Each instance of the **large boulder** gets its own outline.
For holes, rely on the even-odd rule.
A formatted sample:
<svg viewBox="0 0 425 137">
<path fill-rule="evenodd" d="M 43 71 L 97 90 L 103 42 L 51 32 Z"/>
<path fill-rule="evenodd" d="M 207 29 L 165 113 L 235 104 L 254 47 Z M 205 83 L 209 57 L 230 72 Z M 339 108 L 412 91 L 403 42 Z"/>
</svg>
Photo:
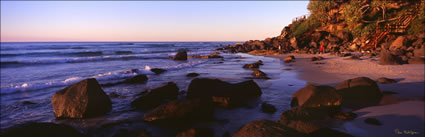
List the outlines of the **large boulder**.
<svg viewBox="0 0 425 137">
<path fill-rule="evenodd" d="M 17 125 L 9 128 L 3 131 L 0 135 L 0 136 L 5 137 L 90 137 L 87 135 L 81 134 L 79 131 L 71 127 L 66 125 L 62 125 L 51 123 L 24 123 L 26 124 Z"/>
<path fill-rule="evenodd" d="M 147 113 L 143 116 L 145 121 L 156 122 L 186 122 L 190 120 L 198 120 L 209 119 L 213 117 L 214 109 L 211 102 L 207 100 L 195 99 L 188 99 L 184 100 L 176 100 L 160 106 L 156 108 L 152 111 Z"/>
<path fill-rule="evenodd" d="M 305 136 L 305 134 L 295 131 L 295 130 L 282 125 L 277 122 L 268 120 L 258 120 L 249 123 L 245 125 L 234 134 L 233 137 L 296 137 Z"/>
<path fill-rule="evenodd" d="M 90 78 L 91 79 L 86 79 L 75 84 L 69 86 L 55 93 L 51 99 L 55 117 L 62 118 L 84 118 L 97 116 L 102 115 L 107 113 L 111 110 L 112 106 L 111 101 L 104 91 L 102 89 L 96 79 Z"/>
<path fill-rule="evenodd" d="M 177 137 L 214 137 L 214 132 L 208 128 L 191 128 L 187 130 L 180 133 L 175 136 Z"/>
<path fill-rule="evenodd" d="M 414 49 L 413 52 L 414 56 L 417 57 L 421 57 L 425 56 L 425 45 L 422 45 L 421 48 Z"/>
<path fill-rule="evenodd" d="M 360 108 L 364 107 L 378 104 L 382 96 L 382 94 L 378 86 L 375 81 L 369 78 L 365 77 L 356 77 L 358 78 L 349 79 L 344 81 L 339 85 L 336 87 L 337 91 L 337 93 L 341 95 L 342 97 L 342 104 L 344 107 L 355 108 Z"/>
<path fill-rule="evenodd" d="M 380 62 L 378 62 L 382 65 L 399 65 L 403 63 L 400 57 L 397 56 L 392 54 L 392 53 L 386 50 L 382 50 L 380 54 Z"/>
<path fill-rule="evenodd" d="M 286 111 L 281 114 L 279 122 L 284 125 L 291 128 L 303 133 L 307 133 L 307 134 L 315 131 L 319 129 L 324 126 L 326 126 L 321 123 L 330 123 L 329 120 L 330 116 L 338 112 L 338 109 L 320 107 L 322 108 L 310 108 L 296 107 Z"/>
<path fill-rule="evenodd" d="M 411 64 L 425 64 L 425 58 L 423 57 L 414 57 L 409 59 L 408 58 L 408 63 Z"/>
<path fill-rule="evenodd" d="M 398 36 L 391 44 L 389 48 L 391 51 L 397 49 L 399 49 L 405 47 L 407 40 L 405 36 Z"/>
<path fill-rule="evenodd" d="M 175 55 L 174 60 L 187 60 L 187 52 L 185 51 L 180 51 Z"/>
<path fill-rule="evenodd" d="M 199 78 L 195 78 L 197 79 L 192 80 L 188 87 L 187 98 L 201 98 L 205 99 L 212 100 L 222 106 L 229 107 L 236 105 L 240 105 L 244 104 L 248 100 L 256 98 L 262 94 L 260 87 L 252 80 L 250 80 L 234 84 L 225 82 L 217 79 Z"/>
<path fill-rule="evenodd" d="M 168 82 L 166 85 L 153 89 L 145 95 L 138 98 L 131 102 L 131 105 L 137 107 L 135 108 L 144 109 L 148 109 L 153 108 L 167 101 L 171 100 L 176 99 L 176 98 L 178 94 L 178 90 L 179 90 L 176 84 L 172 82 Z"/>
<path fill-rule="evenodd" d="M 328 86 L 321 86 L 311 85 L 311 84 L 299 90 L 293 95 L 291 103 L 291 107 L 295 107 L 299 106 L 304 107 L 338 107 L 340 106 L 342 101 L 342 97 L 337 93 L 335 88 Z"/>
</svg>

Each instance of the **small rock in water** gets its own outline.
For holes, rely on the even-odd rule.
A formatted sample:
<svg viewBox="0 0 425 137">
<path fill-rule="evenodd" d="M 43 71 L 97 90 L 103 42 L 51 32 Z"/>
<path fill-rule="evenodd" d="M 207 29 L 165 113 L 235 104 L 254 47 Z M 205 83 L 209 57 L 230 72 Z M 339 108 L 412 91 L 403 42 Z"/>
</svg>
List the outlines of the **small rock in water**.
<svg viewBox="0 0 425 137">
<path fill-rule="evenodd" d="M 185 76 L 190 77 L 196 77 L 200 75 L 197 73 L 189 73 Z"/>
<path fill-rule="evenodd" d="M 285 57 L 284 60 L 286 63 L 289 63 L 294 61 L 295 59 L 295 58 L 292 54 L 291 56 Z"/>
<path fill-rule="evenodd" d="M 187 60 L 187 52 L 185 51 L 181 51 L 179 52 L 175 55 L 174 60 Z"/>
<path fill-rule="evenodd" d="M 121 96 L 119 94 L 115 92 L 111 92 L 110 94 L 109 92 L 109 96 L 113 98 L 117 98 Z"/>
<path fill-rule="evenodd" d="M 383 124 L 378 120 L 374 118 L 368 118 L 363 121 L 368 124 L 375 125 L 379 126 Z"/>
<path fill-rule="evenodd" d="M 151 71 L 158 75 L 159 74 L 166 72 L 168 70 L 158 68 L 155 68 L 151 69 Z"/>
<path fill-rule="evenodd" d="M 145 83 L 148 79 L 148 77 L 146 75 L 142 74 L 141 75 L 137 75 L 131 78 L 124 81 L 124 83 L 133 83 L 131 84 L 138 83 Z"/>
<path fill-rule="evenodd" d="M 272 113 L 276 112 L 276 108 L 272 105 L 267 103 L 262 103 L 261 106 L 262 111 L 268 113 Z"/>
<path fill-rule="evenodd" d="M 334 113 L 333 118 L 343 120 L 354 120 L 357 116 L 358 115 L 352 112 L 340 112 L 335 114 Z"/>
<path fill-rule="evenodd" d="M 26 105 L 35 104 L 36 104 L 36 103 L 29 101 L 23 101 L 22 104 Z"/>
<path fill-rule="evenodd" d="M 268 75 L 260 70 L 255 70 L 250 74 L 256 77 L 264 77 Z"/>
<path fill-rule="evenodd" d="M 375 81 L 382 84 L 388 84 L 397 83 L 397 81 L 393 79 L 391 79 L 384 77 L 380 77 L 382 78 L 379 78 Z"/>
</svg>

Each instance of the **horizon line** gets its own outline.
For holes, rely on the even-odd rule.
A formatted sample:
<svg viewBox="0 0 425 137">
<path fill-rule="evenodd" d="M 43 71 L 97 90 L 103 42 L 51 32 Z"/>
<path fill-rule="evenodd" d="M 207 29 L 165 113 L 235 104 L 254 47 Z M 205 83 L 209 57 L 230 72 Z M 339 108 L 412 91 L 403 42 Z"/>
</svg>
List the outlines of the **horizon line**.
<svg viewBox="0 0 425 137">
<path fill-rule="evenodd" d="M 0 41 L 0 43 L 32 43 L 30 42 L 36 43 L 53 42 L 60 42 L 58 43 L 64 42 L 62 43 L 69 42 L 245 42 L 243 41 Z"/>
</svg>

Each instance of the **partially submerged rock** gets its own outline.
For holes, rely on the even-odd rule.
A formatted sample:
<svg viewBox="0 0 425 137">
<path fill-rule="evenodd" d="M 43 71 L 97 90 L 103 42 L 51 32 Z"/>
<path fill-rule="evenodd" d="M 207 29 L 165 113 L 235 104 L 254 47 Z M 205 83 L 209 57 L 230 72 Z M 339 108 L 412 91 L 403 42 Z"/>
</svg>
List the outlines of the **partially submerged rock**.
<svg viewBox="0 0 425 137">
<path fill-rule="evenodd" d="M 133 83 L 131 84 L 140 83 L 145 83 L 148 79 L 148 77 L 146 75 L 142 74 L 141 75 L 137 75 L 131 78 L 125 80 L 124 83 Z"/>
<path fill-rule="evenodd" d="M 373 125 L 379 126 L 383 124 L 378 120 L 375 118 L 368 118 L 363 121 L 368 124 Z"/>
<path fill-rule="evenodd" d="M 168 70 L 158 68 L 154 68 L 149 71 L 151 71 L 158 75 L 159 74 L 166 72 Z"/>
<path fill-rule="evenodd" d="M 55 93 L 52 98 L 52 104 L 54 111 L 55 117 L 62 118 L 84 118 L 97 116 L 105 114 L 109 112 L 112 108 L 111 100 L 109 98 L 106 94 L 102 89 L 96 79 L 90 78 L 91 79 L 86 79 L 75 84 L 69 86 Z"/>
<path fill-rule="evenodd" d="M 251 99 L 254 99 L 262 94 L 260 87 L 252 80 L 250 80 L 234 84 L 225 82 L 217 79 L 199 78 L 195 78 L 197 79 L 192 80 L 188 88 L 187 98 L 201 98 L 209 100 L 212 100 L 222 106 L 227 106 L 240 105 Z"/>
<path fill-rule="evenodd" d="M 315 57 L 313 57 L 309 60 L 312 61 L 319 61 L 325 59 L 323 57 L 319 56 Z"/>
<path fill-rule="evenodd" d="M 257 69 L 261 66 L 259 65 L 263 65 L 263 62 L 260 60 L 256 62 L 251 64 L 245 64 L 244 63 L 243 68 L 250 69 Z"/>
<path fill-rule="evenodd" d="M 12 127 L 5 130 L 1 134 L 2 137 L 90 137 L 90 136 L 82 134 L 77 130 L 69 126 L 51 123 L 26 123 L 24 124 L 16 125 Z"/>
<path fill-rule="evenodd" d="M 275 106 L 272 105 L 267 103 L 262 103 L 261 106 L 262 111 L 268 113 L 272 113 L 276 112 L 276 110 Z"/>
<path fill-rule="evenodd" d="M 256 78 L 267 78 L 267 74 L 263 72 L 260 70 L 257 69 L 255 70 L 250 74 Z"/>
<path fill-rule="evenodd" d="M 199 99 L 188 99 L 184 100 L 176 100 L 160 106 L 156 108 L 152 111 L 145 114 L 144 119 L 145 121 L 149 121 L 151 122 L 155 121 L 164 122 L 187 122 L 187 120 L 197 120 L 208 119 L 213 117 L 214 109 L 211 102 Z"/>
<path fill-rule="evenodd" d="M 296 107 L 282 113 L 280 117 L 280 123 L 286 126 L 294 129 L 298 131 L 303 133 L 307 133 L 307 134 L 315 131 L 319 129 L 323 126 L 325 126 L 321 123 L 329 123 L 330 118 L 329 116 L 333 114 L 338 112 L 338 110 L 333 108 L 323 108 L 325 107 L 317 108 L 308 108 Z"/>
<path fill-rule="evenodd" d="M 290 56 L 288 56 L 284 58 L 284 61 L 287 63 L 293 62 L 295 59 L 296 58 L 292 55 Z"/>
<path fill-rule="evenodd" d="M 296 131 L 292 129 L 282 125 L 277 122 L 268 120 L 258 120 L 249 123 L 245 125 L 234 134 L 233 137 L 296 137 L 305 136 L 305 134 Z"/>
<path fill-rule="evenodd" d="M 177 53 L 173 59 L 176 60 L 187 60 L 187 52 L 185 51 L 181 51 Z"/>
<path fill-rule="evenodd" d="M 337 91 L 337 93 L 341 95 L 342 97 L 342 104 L 344 107 L 353 108 L 360 108 L 364 107 L 378 104 L 382 96 L 382 94 L 378 86 L 375 81 L 370 79 L 371 78 L 363 77 L 356 77 L 358 78 L 349 79 L 344 81 L 339 85 L 336 87 Z"/>
<path fill-rule="evenodd" d="M 384 77 L 382 77 L 377 79 L 376 78 L 376 82 L 383 84 L 388 84 L 397 83 L 397 81 L 396 80 Z"/>
<path fill-rule="evenodd" d="M 291 103 L 291 107 L 295 107 L 299 106 L 304 107 L 338 107 L 340 106 L 342 101 L 342 97 L 336 92 L 335 88 L 329 86 L 325 86 L 307 85 L 307 86 L 299 90 L 293 95 Z"/>
<path fill-rule="evenodd" d="M 131 105 L 137 107 L 135 108 L 144 109 L 149 109 L 157 106 L 167 101 L 171 100 L 176 99 L 179 90 L 176 84 L 172 82 L 168 82 L 166 85 L 153 89 L 145 95 L 138 98 L 132 102 L 131 101 Z"/>
<path fill-rule="evenodd" d="M 190 77 L 196 77 L 200 75 L 197 73 L 189 73 L 185 76 Z"/>
</svg>

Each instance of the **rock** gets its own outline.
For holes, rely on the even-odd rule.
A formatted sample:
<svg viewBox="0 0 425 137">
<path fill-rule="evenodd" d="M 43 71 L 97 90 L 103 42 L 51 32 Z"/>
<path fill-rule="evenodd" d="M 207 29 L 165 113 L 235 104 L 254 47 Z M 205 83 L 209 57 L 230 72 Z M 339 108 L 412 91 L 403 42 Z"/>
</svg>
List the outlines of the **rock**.
<svg viewBox="0 0 425 137">
<path fill-rule="evenodd" d="M 121 96 L 119 94 L 115 92 L 111 92 L 110 94 L 109 92 L 109 96 L 113 98 L 117 98 Z"/>
<path fill-rule="evenodd" d="M 253 75 L 255 77 L 265 77 L 268 75 L 260 70 L 257 69 L 255 70 L 250 74 Z"/>
<path fill-rule="evenodd" d="M 144 119 L 146 121 L 152 122 L 155 121 L 161 122 L 162 121 L 167 123 L 172 122 L 186 122 L 189 120 L 197 120 L 208 119 L 213 117 L 214 109 L 211 102 L 199 99 L 188 99 L 184 100 L 176 100 L 160 106 L 156 108 L 152 111 L 145 114 Z"/>
<path fill-rule="evenodd" d="M 382 84 L 388 84 L 397 83 L 397 81 L 393 79 L 391 79 L 384 77 L 380 77 L 382 78 L 379 78 L 375 81 Z"/>
<path fill-rule="evenodd" d="M 174 60 L 187 60 L 187 52 L 185 51 L 180 51 L 175 55 Z"/>
<path fill-rule="evenodd" d="M 268 113 L 272 113 L 276 112 L 276 108 L 272 105 L 267 103 L 262 103 L 261 106 L 262 111 Z"/>
<path fill-rule="evenodd" d="M 132 102 L 131 103 L 132 106 L 134 106 L 139 109 L 148 109 L 153 108 L 167 101 L 171 100 L 176 99 L 179 90 L 176 84 L 172 82 L 168 82 L 166 85 L 153 89 L 144 96 L 142 96 L 136 99 Z"/>
<path fill-rule="evenodd" d="M 149 71 L 151 71 L 158 75 L 159 74 L 166 72 L 168 70 L 158 68 L 154 68 Z"/>
<path fill-rule="evenodd" d="M 290 128 L 284 126 L 276 122 L 268 120 L 258 120 L 249 123 L 245 125 L 234 134 L 233 137 L 296 137 L 305 136 L 305 134 L 301 133 L 298 132 Z"/>
<path fill-rule="evenodd" d="M 378 120 L 374 118 L 368 118 L 363 121 L 368 124 L 373 125 L 379 126 L 383 124 Z"/>
<path fill-rule="evenodd" d="M 425 56 L 425 46 L 421 46 L 421 48 L 414 49 L 413 51 L 413 55 L 416 57 L 418 57 Z"/>
<path fill-rule="evenodd" d="M 261 62 L 257 61 L 257 62 L 250 64 L 245 64 L 244 63 L 243 68 L 250 69 L 252 69 L 257 68 L 257 69 L 261 66 L 259 65 L 263 65 L 262 62 L 261 60 Z"/>
<path fill-rule="evenodd" d="M 360 108 L 364 107 L 378 104 L 381 97 L 382 97 L 382 93 L 381 93 L 379 88 L 375 81 L 370 79 L 366 77 L 356 77 L 358 78 L 349 79 L 344 81 L 339 85 L 336 87 L 337 91 L 337 93 L 341 95 L 342 97 L 342 105 L 349 108 Z"/>
<path fill-rule="evenodd" d="M 323 107 L 319 108 L 306 108 L 296 107 L 286 111 L 281 114 L 279 122 L 284 125 L 288 127 L 292 128 L 298 131 L 298 132 L 307 133 L 307 134 L 315 131 L 321 128 L 322 126 L 321 122 L 322 123 L 328 123 L 330 122 L 325 120 L 329 119 L 329 116 L 337 112 L 337 110 Z"/>
<path fill-rule="evenodd" d="M 26 123 L 24 124 L 16 125 L 7 129 L 3 131 L 2 130 L 1 136 L 4 137 L 89 137 L 91 136 L 81 134 L 79 131 L 71 127 L 66 125 L 62 125 L 51 123 Z"/>
<path fill-rule="evenodd" d="M 214 137 L 214 132 L 207 128 L 191 128 L 187 130 L 180 133 L 175 136 L 177 137 Z"/>
<path fill-rule="evenodd" d="M 354 137 L 354 136 L 338 131 L 328 128 L 321 128 L 307 135 L 310 137 Z"/>
<path fill-rule="evenodd" d="M 111 110 L 112 106 L 111 101 L 104 91 L 102 89 L 96 79 L 92 78 L 89 78 L 67 87 L 55 93 L 51 99 L 55 117 L 62 118 L 84 118 L 97 116 L 102 115 L 107 113 Z"/>
<path fill-rule="evenodd" d="M 213 52 L 215 53 L 210 53 L 212 54 L 208 55 L 208 58 L 225 58 L 221 56 L 220 57 L 219 52 Z"/>
<path fill-rule="evenodd" d="M 29 101 L 23 101 L 22 104 L 27 105 L 29 105 L 36 104 L 36 103 Z"/>
<path fill-rule="evenodd" d="M 407 41 L 407 40 L 405 36 L 398 36 L 391 44 L 389 48 L 391 50 L 399 49 L 403 47 L 405 47 L 405 45 Z"/>
<path fill-rule="evenodd" d="M 192 80 L 190 84 L 189 84 L 187 96 L 189 98 L 202 98 L 208 100 L 212 100 L 222 106 L 230 106 L 243 104 L 248 100 L 256 98 L 262 94 L 260 87 L 252 80 L 250 80 L 234 84 L 225 82 L 217 79 L 199 78 L 195 78 L 197 79 Z"/>
<path fill-rule="evenodd" d="M 292 56 L 285 57 L 284 60 L 286 63 L 289 63 L 294 61 L 295 59 L 295 57 L 291 55 Z"/>
<path fill-rule="evenodd" d="M 349 32 L 344 31 L 340 31 L 336 33 L 336 36 L 340 39 L 346 42 L 351 40 L 352 38 L 352 37 Z"/>
<path fill-rule="evenodd" d="M 190 77 L 196 77 L 200 75 L 197 73 L 189 73 L 185 76 Z"/>
<path fill-rule="evenodd" d="M 133 84 L 138 83 L 145 83 L 148 79 L 148 77 L 146 75 L 142 74 L 141 75 L 137 75 L 129 79 L 127 79 L 123 82 L 125 83 L 129 83 Z"/>
<path fill-rule="evenodd" d="M 332 116 L 332 118 L 336 119 L 345 120 L 354 120 L 357 116 L 358 115 L 352 112 L 339 112 L 337 113 Z"/>
<path fill-rule="evenodd" d="M 325 59 L 324 58 L 320 56 L 316 57 L 313 57 L 309 60 L 312 61 L 317 61 Z"/>
<path fill-rule="evenodd" d="M 409 64 L 425 64 L 425 58 L 421 57 L 412 57 L 414 58 L 410 58 L 408 61 Z"/>
<path fill-rule="evenodd" d="M 340 106 L 342 101 L 342 97 L 336 92 L 335 88 L 328 86 L 323 86 L 307 85 L 307 86 L 299 90 L 293 95 L 291 103 L 291 107 L 295 107 L 299 106 L 304 107 L 336 107 Z"/>
<path fill-rule="evenodd" d="M 396 56 L 391 54 L 390 52 L 386 50 L 382 50 L 380 54 L 380 64 L 383 65 L 398 65 L 402 64 L 402 62 L 400 58 Z"/>
</svg>

